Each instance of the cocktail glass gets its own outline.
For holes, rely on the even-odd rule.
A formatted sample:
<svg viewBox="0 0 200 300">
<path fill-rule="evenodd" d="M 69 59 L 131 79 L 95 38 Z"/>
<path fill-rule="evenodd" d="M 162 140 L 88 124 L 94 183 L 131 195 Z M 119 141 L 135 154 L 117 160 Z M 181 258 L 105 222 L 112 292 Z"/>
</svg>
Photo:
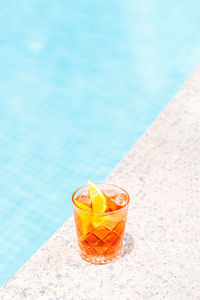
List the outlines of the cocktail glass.
<svg viewBox="0 0 200 300">
<path fill-rule="evenodd" d="M 119 258 L 122 253 L 123 239 L 127 217 L 129 201 L 130 199 L 128 194 L 125 190 L 115 185 L 101 183 L 103 184 L 96 184 L 104 194 L 107 200 L 107 210 L 103 213 L 97 213 L 92 211 L 92 204 L 89 195 L 89 190 L 88 186 L 84 186 L 75 191 L 72 198 L 74 213 L 80 256 L 87 261 L 94 264 L 104 264 L 109 263 Z M 76 205 L 76 200 L 90 207 L 91 212 L 81 208 Z"/>
</svg>

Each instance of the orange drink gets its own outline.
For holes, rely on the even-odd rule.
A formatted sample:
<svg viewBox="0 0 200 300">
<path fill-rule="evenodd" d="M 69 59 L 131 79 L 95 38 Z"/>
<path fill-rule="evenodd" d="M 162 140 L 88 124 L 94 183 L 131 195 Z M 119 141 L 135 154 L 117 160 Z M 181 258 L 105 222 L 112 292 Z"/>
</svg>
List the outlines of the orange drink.
<svg viewBox="0 0 200 300">
<path fill-rule="evenodd" d="M 126 223 L 129 200 L 129 196 L 126 191 L 114 185 L 108 184 L 94 184 L 90 181 L 88 181 L 89 185 L 80 188 L 73 194 L 72 198 L 76 228 L 80 253 L 80 256 L 85 260 L 91 263 L 98 264 L 106 264 L 120 257 L 122 252 L 123 238 Z"/>
</svg>

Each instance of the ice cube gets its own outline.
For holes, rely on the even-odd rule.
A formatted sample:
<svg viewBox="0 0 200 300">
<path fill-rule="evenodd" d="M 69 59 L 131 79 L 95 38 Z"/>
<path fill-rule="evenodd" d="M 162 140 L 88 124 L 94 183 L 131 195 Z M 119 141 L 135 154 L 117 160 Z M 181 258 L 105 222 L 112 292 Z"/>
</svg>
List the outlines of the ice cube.
<svg viewBox="0 0 200 300">
<path fill-rule="evenodd" d="M 114 190 L 105 189 L 107 190 L 103 190 L 104 194 L 108 197 L 116 197 L 118 194 L 118 192 Z"/>
<path fill-rule="evenodd" d="M 126 205 L 126 195 L 124 194 L 119 194 L 121 195 L 117 195 L 117 197 L 115 199 L 115 204 L 122 207 Z"/>
<path fill-rule="evenodd" d="M 89 190 L 87 188 L 86 190 L 82 190 L 80 193 L 80 195 L 84 196 L 88 196 L 89 194 Z"/>
<path fill-rule="evenodd" d="M 118 205 L 115 204 L 115 200 L 116 196 L 114 197 L 107 197 L 107 211 L 114 211 L 118 209 Z"/>
<path fill-rule="evenodd" d="M 81 191 L 81 192 L 78 196 L 76 200 L 90 207 L 91 207 L 92 203 L 91 205 L 91 201 L 89 197 L 89 191 Z"/>
</svg>

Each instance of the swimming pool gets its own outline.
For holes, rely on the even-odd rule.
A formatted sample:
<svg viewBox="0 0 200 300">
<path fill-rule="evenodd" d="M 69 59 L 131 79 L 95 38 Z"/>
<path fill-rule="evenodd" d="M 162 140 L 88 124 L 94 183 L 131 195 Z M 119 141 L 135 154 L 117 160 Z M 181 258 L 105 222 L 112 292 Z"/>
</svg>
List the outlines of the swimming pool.
<svg viewBox="0 0 200 300">
<path fill-rule="evenodd" d="M 71 195 L 78 186 L 86 184 L 88 178 L 98 183 L 104 179 L 145 131 L 170 100 L 196 66 L 200 60 L 199 19 L 200 4 L 196 1 L 182 4 L 176 0 L 172 3 L 163 0 L 161 5 L 156 1 L 130 1 L 126 0 L 121 3 L 114 1 L 101 2 L 89 1 L 45 1 L 15 1 L 11 3 L 4 0 L 1 4 L 0 17 L 1 30 L 0 37 L 0 87 L 1 95 L 0 126 L 0 187 L 1 203 L 0 222 L 1 226 L 0 245 L 0 284 L 4 283 L 65 221 L 72 214 Z"/>
</svg>

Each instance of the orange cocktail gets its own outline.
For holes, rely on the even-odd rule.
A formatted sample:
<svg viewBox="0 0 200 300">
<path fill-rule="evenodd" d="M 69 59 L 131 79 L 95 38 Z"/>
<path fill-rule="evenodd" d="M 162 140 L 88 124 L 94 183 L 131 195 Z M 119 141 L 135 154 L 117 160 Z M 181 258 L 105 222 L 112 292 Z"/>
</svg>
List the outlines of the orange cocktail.
<svg viewBox="0 0 200 300">
<path fill-rule="evenodd" d="M 96 264 L 103 264 L 108 263 L 121 256 L 124 232 L 126 223 L 129 200 L 129 196 L 126 191 L 114 185 L 106 184 L 97 184 L 96 186 L 102 193 L 102 197 L 105 199 L 103 205 L 99 196 L 91 195 L 91 191 L 89 191 L 89 187 L 85 186 L 77 190 L 72 197 L 76 227 L 80 252 L 81 257 L 88 262 Z"/>
</svg>

